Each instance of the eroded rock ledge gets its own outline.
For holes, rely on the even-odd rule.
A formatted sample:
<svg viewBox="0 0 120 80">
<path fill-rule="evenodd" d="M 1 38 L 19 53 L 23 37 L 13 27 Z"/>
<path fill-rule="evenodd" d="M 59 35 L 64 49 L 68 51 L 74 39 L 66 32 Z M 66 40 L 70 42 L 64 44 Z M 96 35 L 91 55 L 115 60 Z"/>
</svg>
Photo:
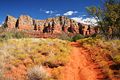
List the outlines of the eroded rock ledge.
<svg viewBox="0 0 120 80">
<path fill-rule="evenodd" d="M 39 31 L 45 33 L 60 33 L 64 32 L 69 33 L 67 32 L 76 33 L 80 33 L 84 35 L 87 35 L 95 33 L 95 30 L 91 27 L 90 27 L 87 25 L 82 24 L 75 21 L 74 20 L 64 16 L 55 17 L 53 18 L 49 18 L 45 20 L 40 20 L 34 19 L 27 15 L 21 15 L 18 19 L 12 16 L 8 15 L 6 18 L 5 22 L 7 27 L 10 29 L 14 29 L 15 28 L 21 30 L 32 30 Z"/>
</svg>

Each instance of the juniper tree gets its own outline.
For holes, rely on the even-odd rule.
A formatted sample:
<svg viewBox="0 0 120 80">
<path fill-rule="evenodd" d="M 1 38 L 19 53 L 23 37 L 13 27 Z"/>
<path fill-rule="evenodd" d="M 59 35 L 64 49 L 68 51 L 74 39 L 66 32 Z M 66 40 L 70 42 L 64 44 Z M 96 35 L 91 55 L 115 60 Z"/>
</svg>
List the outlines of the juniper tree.
<svg viewBox="0 0 120 80">
<path fill-rule="evenodd" d="M 116 36 L 119 37 L 120 37 L 120 1 L 118 0 L 104 0 L 103 2 L 103 6 L 101 7 L 95 6 L 91 6 L 86 8 L 88 13 L 90 14 L 88 15 L 90 15 L 96 19 L 98 24 L 100 27 L 101 33 L 105 35 L 107 37 L 109 37 L 111 34 L 112 38 Z"/>
</svg>

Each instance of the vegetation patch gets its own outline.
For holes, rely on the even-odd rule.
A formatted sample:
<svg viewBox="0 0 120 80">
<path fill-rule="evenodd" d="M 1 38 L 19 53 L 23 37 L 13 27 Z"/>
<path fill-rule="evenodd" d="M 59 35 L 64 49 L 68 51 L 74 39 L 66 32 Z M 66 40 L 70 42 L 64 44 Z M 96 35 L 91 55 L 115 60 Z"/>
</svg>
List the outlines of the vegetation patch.
<svg viewBox="0 0 120 80">
<path fill-rule="evenodd" d="M 99 63 L 99 64 L 103 69 L 108 76 L 109 74 L 109 77 L 114 77 L 116 76 L 112 74 L 114 73 L 113 67 L 115 69 L 118 69 L 119 66 L 120 68 L 119 64 L 120 66 L 120 40 L 106 40 L 102 38 L 98 37 L 94 38 L 90 37 L 88 38 L 83 39 L 76 41 L 79 43 L 87 50 L 91 53 L 90 56 L 92 60 L 93 61 Z M 119 70 L 116 71 L 119 72 Z"/>
<path fill-rule="evenodd" d="M 0 28 L 0 41 L 3 41 L 14 38 L 18 39 L 23 38 L 29 38 L 31 36 L 29 35 L 28 35 L 24 32 L 26 31 L 20 31 L 16 29 L 7 30 L 6 28 Z"/>
<path fill-rule="evenodd" d="M 48 73 L 47 74 L 47 70 L 46 72 L 45 69 L 41 66 L 34 66 L 34 67 L 28 70 L 28 76 L 29 80 L 50 80 L 50 77 Z"/>
<path fill-rule="evenodd" d="M 9 64 L 13 65 L 15 67 L 20 67 L 18 66 L 22 65 L 26 66 L 27 69 L 32 68 L 36 65 L 40 65 L 46 67 L 51 68 L 50 65 L 53 65 L 58 67 L 62 65 L 65 65 L 67 62 L 68 61 L 71 48 L 68 43 L 70 42 L 68 41 L 66 41 L 58 39 L 46 39 L 40 38 L 42 39 L 34 38 L 23 38 L 19 39 L 7 39 L 6 41 L 0 42 L 0 57 L 1 65 L 0 69 L 4 70 L 6 67 L 4 66 Z M 33 70 L 30 70 L 32 71 L 32 73 L 31 71 L 29 75 L 30 76 L 37 76 L 35 75 L 32 75 Z M 12 66 L 11 69 L 8 70 L 8 69 L 4 72 L 7 72 L 13 70 Z M 43 65 L 46 64 L 49 63 L 48 65 Z M 40 77 L 39 74 L 38 77 Z M 36 67 L 35 69 L 37 70 Z M 43 78 L 42 80 L 44 80 Z"/>
</svg>

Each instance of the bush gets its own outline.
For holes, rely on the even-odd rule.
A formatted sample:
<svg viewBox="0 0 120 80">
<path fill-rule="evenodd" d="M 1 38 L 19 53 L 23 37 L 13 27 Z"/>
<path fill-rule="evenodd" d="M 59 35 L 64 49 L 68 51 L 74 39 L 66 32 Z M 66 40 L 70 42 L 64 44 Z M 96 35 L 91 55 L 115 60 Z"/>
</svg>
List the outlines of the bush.
<svg viewBox="0 0 120 80">
<path fill-rule="evenodd" d="M 46 71 L 44 70 L 42 66 L 36 66 L 28 70 L 28 76 L 29 80 L 49 80 L 50 78 Z"/>
<path fill-rule="evenodd" d="M 0 37 L 0 41 L 3 41 L 9 39 L 15 38 L 20 39 L 18 38 L 23 38 L 30 37 L 24 33 L 26 32 L 14 30 L 10 30 L 8 31 L 3 29 L 3 31 L 1 28 L 0 34 L 1 32 Z"/>
<path fill-rule="evenodd" d="M 85 37 L 83 35 L 79 34 L 75 35 L 72 39 L 72 41 L 77 41 L 75 40 L 83 39 Z"/>
<path fill-rule="evenodd" d="M 62 33 L 64 34 L 59 35 L 58 39 L 59 37 L 59 39 L 71 41 L 71 42 L 74 41 L 85 38 L 84 36 L 80 34 L 75 34 L 77 35 L 74 34 L 70 35 L 72 34 Z"/>
<path fill-rule="evenodd" d="M 59 35 L 58 38 L 64 40 L 72 41 L 72 37 L 70 37 L 67 33 L 63 33 Z"/>
<path fill-rule="evenodd" d="M 113 57 L 113 58 L 115 62 L 120 63 L 120 53 L 118 56 L 118 54 Z"/>
</svg>

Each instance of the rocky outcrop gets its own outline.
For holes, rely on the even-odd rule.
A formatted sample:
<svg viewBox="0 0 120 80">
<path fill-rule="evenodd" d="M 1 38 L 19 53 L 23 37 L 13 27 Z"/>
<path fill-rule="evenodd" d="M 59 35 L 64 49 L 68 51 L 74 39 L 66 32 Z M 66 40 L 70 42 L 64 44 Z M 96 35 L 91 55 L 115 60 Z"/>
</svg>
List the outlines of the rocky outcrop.
<svg viewBox="0 0 120 80">
<path fill-rule="evenodd" d="M 21 30 L 33 30 L 34 28 L 33 24 L 33 20 L 30 16 L 22 15 L 18 18 L 16 25 L 17 28 Z"/>
<path fill-rule="evenodd" d="M 7 16 L 5 23 L 7 23 L 8 28 L 16 28 L 20 30 L 33 30 L 37 32 L 40 31 L 38 32 L 48 33 L 52 33 L 50 34 L 55 33 L 63 33 L 61 32 L 70 33 L 80 33 L 81 30 L 82 32 L 81 34 L 85 35 L 89 35 L 90 33 L 90 29 L 89 31 L 88 25 L 83 25 L 79 23 L 81 25 L 78 25 L 78 22 L 74 21 L 74 20 L 64 16 L 55 17 L 53 18 L 49 18 L 45 20 L 39 20 L 33 19 L 29 16 L 25 15 L 22 15 L 17 19 L 11 16 Z"/>
<path fill-rule="evenodd" d="M 33 20 L 34 30 L 42 32 L 42 31 L 44 28 L 45 20 Z"/>
<path fill-rule="evenodd" d="M 5 22 L 7 27 L 9 28 L 13 28 L 12 29 L 16 27 L 16 25 L 17 19 L 15 17 L 11 16 L 8 15 L 6 18 Z"/>
<path fill-rule="evenodd" d="M 49 34 L 49 32 L 53 33 L 57 33 L 68 32 L 78 33 L 78 23 L 75 21 L 64 16 L 59 16 L 61 17 L 49 18 L 46 20 L 45 19 L 44 27 L 46 30 L 44 31 L 43 29 L 44 32 L 48 32 Z M 71 26 L 73 29 L 73 30 L 70 28 Z M 48 29 L 46 29 L 46 28 L 47 28 Z M 70 29 L 72 30 L 69 30 Z"/>
</svg>

